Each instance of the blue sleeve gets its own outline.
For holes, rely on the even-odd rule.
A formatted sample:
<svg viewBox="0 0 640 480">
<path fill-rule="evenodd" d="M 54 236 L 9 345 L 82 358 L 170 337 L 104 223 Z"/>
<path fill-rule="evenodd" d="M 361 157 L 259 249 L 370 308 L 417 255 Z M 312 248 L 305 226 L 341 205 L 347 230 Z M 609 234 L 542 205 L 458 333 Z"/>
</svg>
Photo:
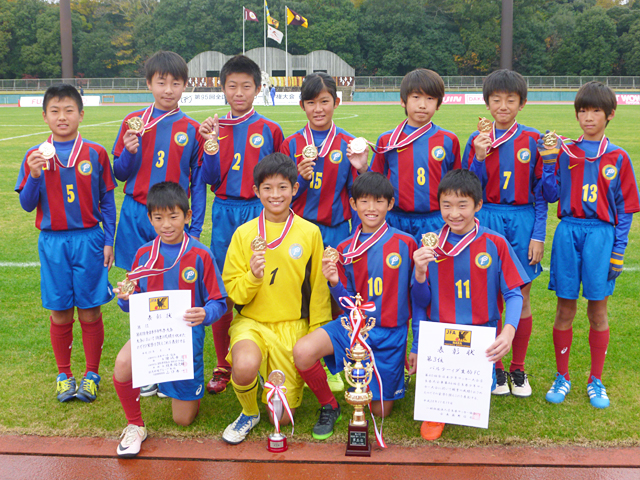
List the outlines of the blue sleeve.
<svg viewBox="0 0 640 480">
<path fill-rule="evenodd" d="M 129 312 L 129 300 L 126 300 L 118 299 L 117 304 L 118 302 L 118 305 L 123 312 Z"/>
<path fill-rule="evenodd" d="M 36 208 L 39 200 L 39 190 L 43 178 L 44 172 L 40 177 L 34 178 L 29 174 L 24 187 L 19 193 L 20 204 L 25 211 L 30 212 Z"/>
<path fill-rule="evenodd" d="M 480 180 L 482 185 L 483 191 L 486 187 L 487 183 L 487 177 L 485 161 L 477 161 L 475 154 L 473 157 L 472 163 L 469 167 L 469 170 L 476 174 Z"/>
<path fill-rule="evenodd" d="M 535 205 L 534 203 L 535 215 L 534 226 L 531 239 L 544 242 L 546 238 L 546 229 L 548 213 L 548 204 L 544 198 L 542 191 L 542 182 L 538 182 L 535 188 Z"/>
<path fill-rule="evenodd" d="M 411 321 L 412 326 L 413 340 L 411 348 L 411 353 L 417 353 L 418 349 L 419 333 L 419 326 L 421 321 L 427 321 L 426 309 L 431 300 L 431 292 L 428 278 L 422 283 L 417 282 L 414 275 L 412 279 L 411 296 L 413 317 Z"/>
<path fill-rule="evenodd" d="M 201 176 L 203 183 L 211 185 L 216 189 L 220 185 L 221 177 L 220 157 L 219 151 L 214 155 L 210 155 L 205 152 L 203 156 L 203 160 L 200 167 L 201 171 Z"/>
<path fill-rule="evenodd" d="M 210 300 L 206 303 L 204 307 L 206 314 L 205 320 L 201 323 L 205 326 L 211 325 L 215 322 L 226 312 L 227 308 L 226 297 L 216 300 Z"/>
<path fill-rule="evenodd" d="M 554 203 L 558 201 L 559 197 L 559 191 L 558 178 L 556 174 L 556 163 L 545 163 L 543 166 L 543 172 L 541 181 L 543 198 L 549 203 Z"/>
<path fill-rule="evenodd" d="M 132 174 L 134 170 L 135 166 L 135 155 L 131 154 L 126 148 L 123 148 L 122 154 L 118 157 L 114 157 L 114 162 L 113 166 L 114 174 L 117 180 L 122 181 L 126 181 Z M 141 145 L 137 148 L 141 149 Z"/>
<path fill-rule="evenodd" d="M 468 162 L 469 156 L 471 149 L 474 136 L 472 133 L 469 138 L 465 146 L 464 152 L 462 157 L 461 160 L 461 167 L 464 169 L 470 169 L 470 166 Z M 474 154 L 474 158 L 475 160 L 475 156 Z"/>
<path fill-rule="evenodd" d="M 523 297 L 519 286 L 513 289 L 502 293 L 506 305 L 504 323 L 506 325 L 512 325 L 517 331 L 517 329 L 522 311 Z"/>
<path fill-rule="evenodd" d="M 114 196 L 114 190 L 111 190 L 104 193 L 100 199 L 100 208 L 102 216 L 102 222 L 105 235 L 105 246 L 114 246 L 114 241 L 116 226 L 116 208 Z"/>
<path fill-rule="evenodd" d="M 201 167 L 195 167 L 191 172 L 191 182 L 190 186 L 191 196 L 191 203 L 192 215 L 191 224 L 188 233 L 194 237 L 199 238 L 201 234 L 206 212 L 206 195 L 207 197 L 206 185 L 202 179 L 201 171 Z"/>
<path fill-rule="evenodd" d="M 312 176 L 310 180 L 308 180 L 304 179 L 301 175 L 298 175 L 297 181 L 299 185 L 299 188 L 297 192 L 293 197 L 292 201 L 294 201 L 302 195 L 302 193 L 308 189 L 314 177 Z"/>
<path fill-rule="evenodd" d="M 338 304 L 340 306 L 340 298 L 346 296 L 351 297 L 356 295 L 351 293 L 350 293 L 344 285 L 339 281 L 335 287 L 333 287 L 328 283 L 331 294 Z"/>
<path fill-rule="evenodd" d="M 618 223 L 615 228 L 615 237 L 613 249 L 613 252 L 623 255 L 627 246 L 628 242 L 628 235 L 631 227 L 633 214 L 629 213 L 619 213 L 618 216 Z"/>
</svg>

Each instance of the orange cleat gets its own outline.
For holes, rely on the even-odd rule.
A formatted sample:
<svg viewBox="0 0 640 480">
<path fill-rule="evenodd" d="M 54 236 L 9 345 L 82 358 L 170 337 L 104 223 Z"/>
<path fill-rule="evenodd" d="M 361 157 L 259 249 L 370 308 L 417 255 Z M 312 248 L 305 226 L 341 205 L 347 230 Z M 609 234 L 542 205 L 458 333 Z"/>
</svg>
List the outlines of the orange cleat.
<svg viewBox="0 0 640 480">
<path fill-rule="evenodd" d="M 421 426 L 421 434 L 422 438 L 429 441 L 433 441 L 439 439 L 444 429 L 445 423 L 434 422 L 424 421 Z"/>
</svg>

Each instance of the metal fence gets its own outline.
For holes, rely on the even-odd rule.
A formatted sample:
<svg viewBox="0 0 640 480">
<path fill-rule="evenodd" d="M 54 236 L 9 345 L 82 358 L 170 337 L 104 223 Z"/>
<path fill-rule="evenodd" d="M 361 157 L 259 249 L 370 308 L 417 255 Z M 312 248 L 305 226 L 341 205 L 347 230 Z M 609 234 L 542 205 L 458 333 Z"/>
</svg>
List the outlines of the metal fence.
<svg viewBox="0 0 640 480">
<path fill-rule="evenodd" d="M 640 89 L 640 76 L 529 76 L 525 78 L 530 89 L 549 90 L 576 90 L 584 83 L 594 80 L 601 81 L 615 90 L 628 89 Z M 87 91 L 126 91 L 147 90 L 145 78 L 77 78 L 69 81 L 78 88 L 82 87 Z M 355 91 L 399 91 L 403 76 L 389 76 L 387 77 L 355 77 Z M 0 79 L 0 91 L 43 91 L 51 85 L 63 81 L 59 79 Z M 445 90 L 450 91 L 481 91 L 484 76 L 444 76 Z"/>
</svg>

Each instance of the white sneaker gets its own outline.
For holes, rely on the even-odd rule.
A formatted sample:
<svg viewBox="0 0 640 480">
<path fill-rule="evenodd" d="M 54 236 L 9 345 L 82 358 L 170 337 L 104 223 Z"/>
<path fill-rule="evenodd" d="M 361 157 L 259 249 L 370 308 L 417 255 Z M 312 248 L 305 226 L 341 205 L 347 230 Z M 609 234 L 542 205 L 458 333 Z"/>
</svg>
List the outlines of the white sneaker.
<svg viewBox="0 0 640 480">
<path fill-rule="evenodd" d="M 511 392 L 513 396 L 520 397 L 528 397 L 532 395 L 532 390 L 528 380 L 528 375 L 520 369 L 516 369 L 515 371 L 510 373 L 509 377 L 511 381 Z"/>
<path fill-rule="evenodd" d="M 222 439 L 229 444 L 236 445 L 244 441 L 249 432 L 260 422 L 260 414 L 253 416 L 248 416 L 243 413 L 241 413 L 239 417 L 223 431 Z"/>
<path fill-rule="evenodd" d="M 496 380 L 496 387 L 492 390 L 491 395 L 503 396 L 510 395 L 511 392 L 507 381 L 506 374 L 503 369 L 495 368 Z"/>
<path fill-rule="evenodd" d="M 122 440 L 118 446 L 117 451 L 118 456 L 126 458 L 133 458 L 140 452 L 141 444 L 147 437 L 147 428 L 144 426 L 141 427 L 130 423 L 123 431 L 121 436 Z"/>
</svg>

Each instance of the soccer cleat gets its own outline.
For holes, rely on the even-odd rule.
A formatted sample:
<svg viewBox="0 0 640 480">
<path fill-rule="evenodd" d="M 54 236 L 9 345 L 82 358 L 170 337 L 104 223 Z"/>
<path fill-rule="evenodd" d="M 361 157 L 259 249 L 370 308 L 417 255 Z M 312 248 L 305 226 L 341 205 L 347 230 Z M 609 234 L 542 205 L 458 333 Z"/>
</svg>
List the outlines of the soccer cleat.
<svg viewBox="0 0 640 480">
<path fill-rule="evenodd" d="M 87 403 L 90 403 L 96 400 L 99 387 L 99 383 L 101 379 L 99 375 L 93 372 L 89 371 L 81 381 L 76 394 L 77 399 Z"/>
<path fill-rule="evenodd" d="M 226 389 L 227 385 L 231 378 L 231 372 L 229 369 L 222 367 L 216 367 L 213 372 L 212 377 L 206 386 L 207 391 L 211 394 L 223 393 Z"/>
<path fill-rule="evenodd" d="M 223 433 L 222 438 L 224 441 L 232 445 L 236 445 L 244 441 L 249 432 L 260 422 L 260 414 L 253 416 L 249 416 L 242 413 L 240 415 L 232 424 L 228 425 Z"/>
<path fill-rule="evenodd" d="M 325 365 L 324 367 L 325 371 L 327 375 L 327 379 L 329 387 L 332 392 L 339 392 L 344 391 L 345 386 L 340 373 L 333 375 Z"/>
<path fill-rule="evenodd" d="M 528 380 L 528 375 L 520 369 L 516 369 L 515 371 L 511 372 L 509 376 L 511 383 L 511 394 L 515 396 L 520 398 L 527 397 L 531 396 L 532 390 Z"/>
<path fill-rule="evenodd" d="M 503 369 L 495 368 L 496 380 L 496 387 L 492 390 L 491 395 L 504 396 L 510 395 L 511 392 L 508 385 L 507 380 L 507 376 Z"/>
<path fill-rule="evenodd" d="M 430 441 L 436 440 L 441 437 L 445 424 L 445 423 L 436 422 L 424 421 L 421 426 L 421 435 L 423 439 Z"/>
<path fill-rule="evenodd" d="M 147 428 L 144 426 L 140 426 L 129 424 L 123 431 L 121 438 L 122 440 L 117 448 L 118 457 L 129 458 L 135 457 L 140 451 L 142 442 L 146 440 L 147 436 Z"/>
<path fill-rule="evenodd" d="M 591 376 L 591 381 L 588 385 L 587 392 L 589 396 L 591 405 L 597 408 L 603 409 L 610 406 L 610 402 L 606 392 L 606 388 L 602 383 L 600 379 L 598 379 L 594 376 Z"/>
<path fill-rule="evenodd" d="M 545 399 L 551 403 L 557 404 L 562 403 L 565 399 L 566 395 L 570 392 L 571 388 L 571 382 L 565 379 L 564 375 L 556 373 L 556 378 L 550 389 L 547 393 Z"/>
<path fill-rule="evenodd" d="M 158 393 L 158 385 L 156 384 L 152 384 L 142 387 L 140 387 L 140 396 L 145 397 L 147 397 L 155 395 Z"/>
<path fill-rule="evenodd" d="M 66 402 L 73 399 L 76 394 L 76 382 L 74 377 L 72 376 L 68 378 L 65 373 L 60 373 L 57 377 L 56 381 L 57 383 L 57 399 L 61 402 Z"/>
<path fill-rule="evenodd" d="M 315 439 L 322 440 L 330 437 L 333 433 L 335 423 L 341 419 L 341 408 L 339 404 L 337 408 L 334 409 L 331 404 L 327 404 L 319 409 L 319 418 L 313 429 L 312 435 Z"/>
</svg>

